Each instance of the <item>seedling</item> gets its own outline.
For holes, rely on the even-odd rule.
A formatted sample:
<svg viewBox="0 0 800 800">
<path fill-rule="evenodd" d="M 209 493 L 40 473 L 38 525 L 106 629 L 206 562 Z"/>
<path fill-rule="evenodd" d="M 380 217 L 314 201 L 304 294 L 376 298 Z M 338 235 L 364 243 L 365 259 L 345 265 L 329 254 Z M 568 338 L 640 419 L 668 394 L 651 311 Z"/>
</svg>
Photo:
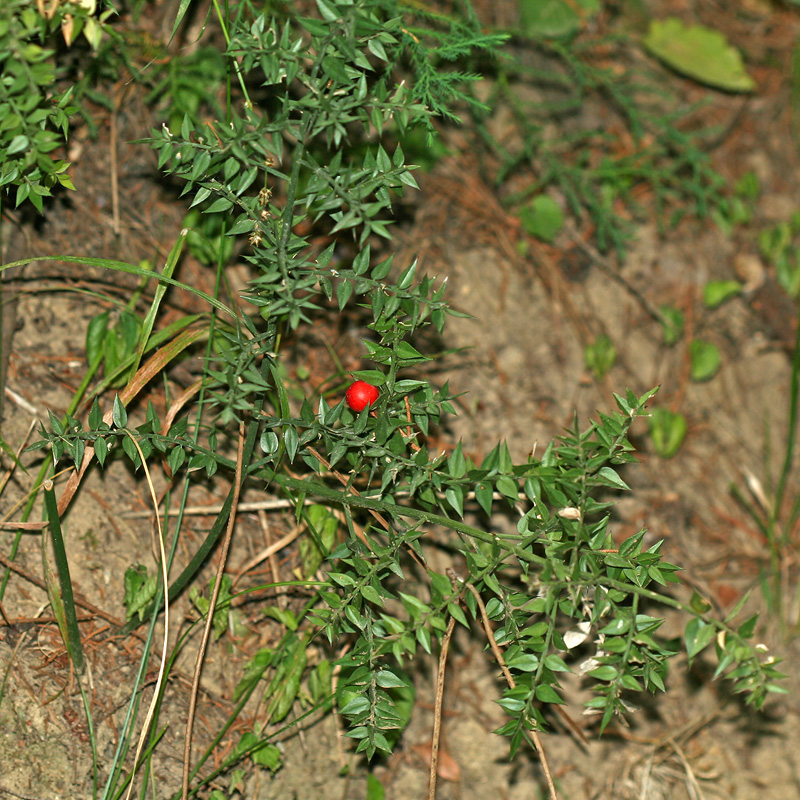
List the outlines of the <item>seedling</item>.
<svg viewBox="0 0 800 800">
<path fill-rule="evenodd" d="M 591 370 L 596 380 L 602 380 L 613 366 L 616 360 L 617 352 L 609 337 L 604 335 L 597 337 L 593 343 L 586 346 L 584 353 L 584 358 L 587 368 Z"/>
<path fill-rule="evenodd" d="M 697 382 L 701 382 L 709 380 L 715 376 L 719 369 L 721 364 L 721 355 L 718 348 L 713 343 L 697 339 L 690 342 L 690 371 L 691 379 Z"/>
<path fill-rule="evenodd" d="M 728 280 L 726 281 L 711 281 L 705 285 L 703 295 L 703 301 L 705 306 L 710 309 L 716 308 L 732 298 L 740 294 L 742 290 L 742 284 L 734 280 Z"/>
<path fill-rule="evenodd" d="M 660 309 L 660 314 L 662 330 L 662 335 L 665 345 L 672 346 L 678 342 L 683 336 L 685 323 L 683 311 L 673 306 L 664 305 Z"/>
<path fill-rule="evenodd" d="M 672 411 L 666 408 L 658 407 L 651 412 L 649 423 L 649 430 L 652 443 L 657 454 L 662 458 L 667 459 L 673 457 L 678 451 L 682 445 L 688 429 L 686 419 L 681 413 Z"/>
</svg>

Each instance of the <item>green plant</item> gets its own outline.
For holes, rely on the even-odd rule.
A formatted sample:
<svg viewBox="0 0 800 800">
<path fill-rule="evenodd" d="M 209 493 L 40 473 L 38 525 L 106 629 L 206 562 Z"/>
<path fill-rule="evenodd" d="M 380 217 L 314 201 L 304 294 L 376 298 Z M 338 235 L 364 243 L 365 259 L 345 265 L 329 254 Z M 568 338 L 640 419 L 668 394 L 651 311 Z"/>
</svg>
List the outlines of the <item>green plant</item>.
<svg viewBox="0 0 800 800">
<path fill-rule="evenodd" d="M 721 355 L 718 348 L 713 343 L 698 339 L 693 339 L 689 344 L 690 358 L 690 373 L 691 379 L 697 382 L 701 382 L 709 380 L 715 376 L 721 365 Z"/>
<path fill-rule="evenodd" d="M 662 458 L 670 458 L 676 454 L 682 445 L 686 435 L 688 427 L 685 417 L 679 412 L 675 412 L 660 406 L 652 411 L 649 422 L 649 433 L 656 453 Z"/>
<path fill-rule="evenodd" d="M 706 307 L 712 309 L 721 305 L 731 298 L 740 294 L 742 290 L 742 285 L 738 281 L 732 280 L 714 281 L 709 282 L 704 286 L 703 295 L 703 302 Z"/>
<path fill-rule="evenodd" d="M 35 449 L 49 448 L 53 463 L 70 460 L 82 475 L 90 459 L 126 458 L 137 471 L 162 462 L 181 507 L 169 530 L 159 532 L 159 578 L 135 567 L 125 584 L 129 619 L 121 635 L 149 619 L 146 646 L 117 750 L 107 769 L 103 800 L 133 788 L 135 770 L 122 771 L 131 747 L 144 675 L 162 607 L 188 587 L 201 615 L 161 657 L 161 673 L 132 763 L 148 762 L 159 744 L 159 711 L 166 684 L 161 678 L 206 621 L 196 675 L 212 626 L 221 635 L 236 595 L 222 577 L 240 489 L 249 480 L 288 500 L 305 535 L 304 574 L 323 576 L 288 581 L 299 601 L 291 608 L 265 607 L 264 616 L 280 623 L 280 640 L 252 657 L 234 691 L 235 710 L 198 763 L 191 765 L 191 710 L 187 732 L 183 797 L 206 787 L 245 758 L 272 771 L 281 765 L 274 735 L 312 712 L 338 706 L 360 753 L 389 752 L 409 717 L 414 695 L 408 665 L 460 625 L 485 617 L 495 624 L 492 640 L 511 679 L 499 702 L 509 717 L 502 729 L 514 752 L 526 741 L 537 745 L 549 706 L 562 702 L 560 674 L 581 671 L 596 691 L 587 706 L 600 717 L 600 731 L 627 708 L 623 693 L 665 691 L 668 662 L 678 648 L 658 637 L 660 603 L 686 614 L 685 643 L 690 662 L 714 642 L 719 668 L 757 708 L 778 685 L 777 659 L 764 657 L 751 642 L 754 622 L 716 619 L 696 603 L 683 603 L 665 591 L 679 571 L 641 531 L 616 547 L 608 526 L 616 495 L 628 489 L 618 470 L 634 460 L 627 433 L 654 394 L 616 396 L 617 410 L 582 429 L 576 423 L 537 458 L 514 463 L 505 444 L 497 444 L 478 465 L 458 445 L 448 454 L 428 451 L 427 436 L 455 412 L 449 388 L 419 377 L 434 355 L 425 352 L 418 333 L 430 325 L 441 334 L 449 312 L 442 283 L 419 273 L 417 262 L 395 266 L 389 247 L 392 200 L 417 186 L 398 140 L 415 124 L 433 130 L 432 114 L 454 115 L 451 103 L 467 98 L 462 87 L 470 75 L 443 67 L 477 48 L 496 49 L 504 37 L 481 32 L 475 20 L 418 19 L 391 0 L 317 0 L 318 15 L 274 20 L 246 1 L 229 18 L 215 5 L 228 48 L 224 58 L 233 87 L 225 121 L 197 123 L 185 116 L 179 130 L 154 130 L 151 141 L 164 171 L 183 181 L 193 206 L 229 217 L 225 236 L 248 238 L 253 276 L 245 293 L 253 312 L 245 315 L 173 278 L 184 239 L 180 237 L 161 274 L 138 265 L 76 256 L 69 260 L 137 274 L 158 286 L 136 337 L 101 383 L 85 422 L 73 407 L 63 421 L 54 418 Z M 353 413 L 344 400 L 313 392 L 292 404 L 286 379 L 291 336 L 347 309 L 363 314 L 366 368 L 353 376 L 381 390 L 370 412 Z M 191 413 L 178 403 L 165 419 L 133 402 L 143 387 L 190 347 L 203 346 L 204 375 Z M 216 519 L 177 577 L 167 580 L 182 533 L 183 509 L 196 476 L 219 472 L 231 478 L 231 488 Z M 253 695 L 264 697 L 260 720 L 216 770 L 206 768 L 210 754 Z M 167 285 L 194 292 L 211 310 L 159 331 L 154 327 Z M 450 531 L 445 550 L 463 574 L 442 575 L 425 566 L 435 529 Z M 209 600 L 195 587 L 197 572 L 217 545 L 222 553 Z M 104 415 L 98 396 L 121 373 L 129 378 Z M 489 529 L 487 520 L 504 511 L 510 520 L 501 530 Z M 235 461 L 219 443 L 232 433 L 237 440 Z M 342 657 L 322 647 L 325 640 L 350 647 Z M 311 641 L 323 648 L 324 658 L 310 664 Z M 226 251 L 216 249 L 219 288 Z M 62 515 L 76 487 L 71 485 L 58 507 Z M 341 671 L 335 694 L 332 679 L 334 665 Z"/>
<path fill-rule="evenodd" d="M 590 369 L 597 380 L 602 380 L 613 366 L 616 361 L 617 351 L 609 337 L 604 335 L 596 338 L 593 342 L 586 346 L 584 353 L 584 361 L 588 369 Z"/>
<path fill-rule="evenodd" d="M 224 93 L 228 72 L 228 67 L 223 53 L 216 47 L 201 47 L 187 55 L 178 54 L 167 59 L 162 69 L 157 71 L 153 86 L 145 101 L 158 107 L 163 105 L 166 118 L 165 124 L 172 129 L 178 129 L 186 115 L 194 124 L 198 124 L 203 113 L 207 110 L 218 119 L 224 115 L 224 103 L 219 102 Z"/>
<path fill-rule="evenodd" d="M 722 33 L 700 25 L 687 26 L 677 17 L 669 17 L 663 20 L 652 20 L 643 43 L 647 50 L 673 69 L 704 84 L 732 92 L 752 92 L 757 84 L 747 72 L 740 52 L 729 44 Z"/>
<path fill-rule="evenodd" d="M 789 220 L 781 222 L 760 232 L 758 239 L 759 247 L 762 254 L 775 269 L 778 282 L 787 293 L 793 298 L 800 296 L 800 249 L 797 244 L 797 239 L 800 232 L 800 212 L 795 212 Z"/>
<path fill-rule="evenodd" d="M 663 339 L 665 345 L 672 346 L 678 342 L 684 336 L 685 321 L 683 312 L 674 306 L 664 305 L 659 308 Z"/>
<path fill-rule="evenodd" d="M 47 36 L 60 27 L 64 12 L 49 20 L 38 13 L 34 4 L 28 0 L 11 0 L 0 9 L 0 63 L 3 79 L 0 83 L 0 148 L 3 154 L 0 170 L 0 184 L 6 191 L 15 186 L 15 206 L 29 199 L 40 212 L 43 198 L 57 185 L 73 188 L 67 172 L 68 164 L 52 155 L 66 136 L 69 115 L 75 110 L 70 104 L 70 91 L 52 97 L 56 77 L 52 50 L 41 45 Z"/>
<path fill-rule="evenodd" d="M 597 15 L 599 5 L 591 2 L 571 3 L 560 0 L 521 0 L 522 30 L 513 30 L 514 46 L 495 59 L 487 73 L 487 89 L 480 94 L 490 111 L 473 110 L 474 122 L 479 138 L 472 149 L 488 153 L 487 180 L 502 188 L 505 205 L 519 213 L 526 229 L 547 241 L 560 226 L 558 214 L 568 215 L 586 227 L 596 239 L 599 249 L 624 255 L 634 229 L 633 220 L 653 215 L 662 228 L 676 223 L 687 216 L 706 217 L 728 207 L 724 180 L 713 168 L 699 136 L 686 133 L 679 120 L 691 110 L 650 71 L 628 61 L 631 48 L 644 45 L 621 24 L 614 26 L 614 14 Z M 602 129 L 581 118 L 582 110 L 600 103 L 608 121 Z M 537 208 L 548 191 L 563 198 L 561 206 Z M 505 119 L 502 136 L 488 121 L 500 116 Z"/>
<path fill-rule="evenodd" d="M 782 450 L 782 465 L 776 477 L 770 467 L 771 445 L 769 427 L 766 427 L 763 472 L 763 482 L 748 468 L 743 469 L 746 491 L 735 483 L 731 485 L 731 493 L 752 520 L 767 545 L 768 556 L 761 569 L 761 586 L 764 597 L 772 615 L 778 622 L 784 635 L 788 637 L 797 635 L 800 630 L 800 621 L 789 617 L 788 612 L 800 595 L 792 569 L 798 549 L 798 522 L 800 518 L 800 491 L 791 482 L 798 423 L 798 403 L 800 399 L 800 326 L 798 326 L 793 352 L 791 382 L 786 419 L 788 429 Z M 800 322 L 800 303 L 797 316 Z"/>
<path fill-rule="evenodd" d="M 34 0 L 7 0 L 0 9 L 0 70 L 4 78 L 0 82 L 0 151 L 2 155 L 0 166 L 0 186 L 7 191 L 16 186 L 14 201 L 17 207 L 28 199 L 41 213 L 43 198 L 50 196 L 56 186 L 74 189 L 68 173 L 68 163 L 54 155 L 67 136 L 69 116 L 77 110 L 71 101 L 72 89 L 58 90 L 56 84 L 58 67 L 54 59 L 53 34 L 60 30 L 68 45 L 82 32 L 94 47 L 98 46 L 102 33 L 102 23 L 112 13 L 110 7 L 95 18 L 96 2 L 50 3 L 47 11 L 40 13 Z"/>
<path fill-rule="evenodd" d="M 750 223 L 753 219 L 755 203 L 760 195 L 761 189 L 757 176 L 752 172 L 747 172 L 737 181 L 731 194 L 722 200 L 712 212 L 712 216 L 715 221 L 726 234 L 730 236 L 736 228 Z"/>
<path fill-rule="evenodd" d="M 538 195 L 519 211 L 520 220 L 527 233 L 549 243 L 553 242 L 555 238 L 562 228 L 564 223 L 564 214 L 558 204 L 550 197 L 546 195 Z"/>
</svg>

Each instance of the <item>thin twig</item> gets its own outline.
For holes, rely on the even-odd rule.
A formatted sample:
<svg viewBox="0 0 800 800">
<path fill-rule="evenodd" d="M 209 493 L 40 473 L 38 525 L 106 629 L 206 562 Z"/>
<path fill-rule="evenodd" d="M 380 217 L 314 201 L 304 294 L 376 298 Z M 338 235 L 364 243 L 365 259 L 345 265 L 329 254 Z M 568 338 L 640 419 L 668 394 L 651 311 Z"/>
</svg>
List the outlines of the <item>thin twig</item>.
<svg viewBox="0 0 800 800">
<path fill-rule="evenodd" d="M 281 510 L 296 507 L 297 503 L 291 499 L 273 499 L 269 500 L 241 502 L 237 508 L 240 513 Z M 221 511 L 223 504 L 218 504 L 187 506 L 182 510 L 183 516 L 215 516 Z M 152 511 L 132 511 L 119 513 L 119 517 L 125 519 L 144 519 L 152 516 Z M 493 500 L 507 499 L 507 496 L 495 491 L 492 495 Z M 475 492 L 471 491 L 464 494 L 464 500 L 475 500 Z M 169 511 L 170 516 L 176 516 L 181 510 L 180 506 L 176 506 Z M 394 493 L 395 498 L 407 497 L 410 493 L 402 491 Z M 303 505 L 312 505 L 319 502 L 312 498 L 306 498 Z M 347 479 L 332 470 L 334 475 L 347 483 Z M 518 500 L 523 501 L 528 498 L 521 492 Z M 45 523 L 29 523 L 33 525 L 43 526 Z M 359 494 L 356 490 L 352 490 L 354 494 Z M 444 496 L 443 492 L 438 495 Z"/>
<path fill-rule="evenodd" d="M 18 793 L 0 785 L 0 793 L 7 794 L 12 796 L 21 800 L 45 800 L 39 796 L 27 795 Z"/>
<path fill-rule="evenodd" d="M 0 497 L 3 493 L 5 488 L 13 474 L 19 461 L 20 456 L 27 445 L 28 440 L 39 420 L 33 419 L 30 424 L 27 433 L 18 447 L 13 461 L 11 466 L 0 481 Z"/>
<path fill-rule="evenodd" d="M 281 579 L 279 566 L 276 554 L 277 550 L 271 552 L 274 543 L 268 516 L 264 510 L 258 512 L 258 519 L 263 531 L 267 546 L 259 555 L 267 559 L 269 564 L 272 579 L 274 584 L 279 584 Z M 288 599 L 284 593 L 280 593 L 277 597 L 278 606 L 284 610 L 288 604 Z"/>
<path fill-rule="evenodd" d="M 237 508 L 240 513 L 281 510 L 297 506 L 295 500 L 285 499 L 246 502 L 241 502 Z M 223 504 L 187 506 L 183 509 L 183 516 L 215 516 L 222 510 Z M 135 511 L 131 512 L 123 512 L 119 516 L 125 519 L 134 519 L 147 518 L 152 515 L 152 511 Z M 170 516 L 175 516 L 180 512 L 181 508 L 177 506 L 169 511 Z M 303 504 L 308 505 L 318 502 L 313 499 L 306 499 Z"/>
<path fill-rule="evenodd" d="M 204 658 L 214 617 L 236 519 L 236 511 L 242 483 L 243 463 L 243 455 L 245 443 L 245 427 L 242 421 L 239 430 L 239 438 L 231 510 L 225 535 L 221 545 L 221 551 L 214 585 L 211 596 L 205 625 L 196 660 L 186 726 L 182 778 L 182 800 L 188 800 L 193 726 Z"/>
<path fill-rule="evenodd" d="M 237 572 L 231 585 L 234 587 L 244 574 L 263 561 L 270 558 L 275 554 L 295 540 L 305 528 L 304 523 L 293 528 L 290 532 L 246 562 Z M 273 578 L 276 582 L 280 579 L 273 574 Z"/>
<path fill-rule="evenodd" d="M 448 568 L 447 573 L 452 581 L 456 581 L 470 591 L 475 599 L 481 614 L 482 623 L 492 652 L 505 677 L 507 683 L 512 690 L 516 687 L 516 683 L 504 661 L 501 651 L 495 640 L 486 608 L 480 595 L 473 585 L 456 574 L 454 570 Z M 551 800 L 558 800 L 558 796 L 544 748 L 538 733 L 535 729 L 530 729 L 530 736 L 539 757 L 548 787 Z"/>
<path fill-rule="evenodd" d="M 442 640 L 438 669 L 434 716 L 434 724 L 431 748 L 430 775 L 429 780 L 429 800 L 435 800 L 438 771 L 438 762 L 445 677 L 446 662 L 451 638 L 455 627 L 456 619 L 451 616 L 446 630 Z"/>
<path fill-rule="evenodd" d="M 704 800 L 704 795 L 691 766 L 687 758 L 682 749 L 674 739 L 670 737 L 669 743 L 678 757 L 684 769 L 687 780 L 687 790 L 693 800 Z"/>
</svg>

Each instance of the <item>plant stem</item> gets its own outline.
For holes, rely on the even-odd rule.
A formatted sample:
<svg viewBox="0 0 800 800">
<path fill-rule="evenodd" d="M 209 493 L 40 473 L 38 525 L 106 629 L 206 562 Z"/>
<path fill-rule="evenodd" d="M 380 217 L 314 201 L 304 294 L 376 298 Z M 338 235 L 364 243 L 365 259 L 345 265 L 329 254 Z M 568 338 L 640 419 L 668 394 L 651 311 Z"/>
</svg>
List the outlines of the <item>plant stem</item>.
<svg viewBox="0 0 800 800">
<path fill-rule="evenodd" d="M 245 104 L 248 109 L 252 108 L 252 104 L 242 75 L 240 66 L 235 57 L 231 57 L 240 87 L 245 100 Z M 227 26 L 227 19 L 220 9 L 218 0 L 213 0 L 213 2 L 221 29 L 227 45 L 230 46 L 230 37 Z M 226 4 L 226 13 L 227 11 L 227 2 Z"/>
</svg>

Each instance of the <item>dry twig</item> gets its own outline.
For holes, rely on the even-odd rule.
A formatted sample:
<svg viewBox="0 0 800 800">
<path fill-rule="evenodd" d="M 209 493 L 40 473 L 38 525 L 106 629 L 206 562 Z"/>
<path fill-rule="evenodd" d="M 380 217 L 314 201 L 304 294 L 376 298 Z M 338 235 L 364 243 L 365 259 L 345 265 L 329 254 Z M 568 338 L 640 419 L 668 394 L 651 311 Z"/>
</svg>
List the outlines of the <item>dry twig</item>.
<svg viewBox="0 0 800 800">
<path fill-rule="evenodd" d="M 429 780 L 429 800 L 435 800 L 438 771 L 438 761 L 440 737 L 446 663 L 450 642 L 456 622 L 455 617 L 451 616 L 445 633 L 442 642 L 438 668 L 434 716 L 434 724 L 431 748 L 430 775 Z"/>
</svg>

